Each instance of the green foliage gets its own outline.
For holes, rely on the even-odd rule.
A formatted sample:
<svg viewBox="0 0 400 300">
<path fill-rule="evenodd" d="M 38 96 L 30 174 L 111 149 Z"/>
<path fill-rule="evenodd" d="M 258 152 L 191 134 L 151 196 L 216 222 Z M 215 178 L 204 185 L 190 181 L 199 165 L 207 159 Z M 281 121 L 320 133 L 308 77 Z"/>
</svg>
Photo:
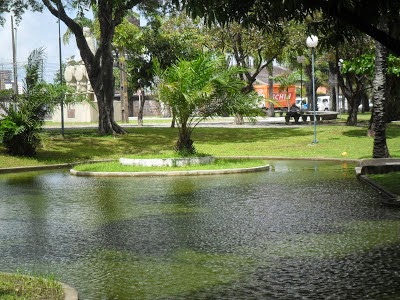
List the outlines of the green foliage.
<svg viewBox="0 0 400 300">
<path fill-rule="evenodd" d="M 372 77 L 374 73 L 375 65 L 375 53 L 366 53 L 348 60 L 344 60 L 342 64 L 342 68 L 341 70 L 343 74 L 352 73 L 359 75 L 366 75 Z M 400 76 L 400 57 L 390 54 L 388 57 L 388 74 L 391 75 Z"/>
<path fill-rule="evenodd" d="M 255 116 L 257 99 L 255 94 L 245 95 L 241 92 L 245 84 L 238 76 L 243 70 L 236 67 L 228 67 L 224 57 L 214 57 L 209 54 L 204 54 L 191 61 L 181 60 L 164 71 L 159 72 L 159 79 L 158 89 L 159 99 L 171 107 L 174 116 L 179 130 L 179 138 L 176 145 L 176 150 L 183 155 L 188 155 L 195 152 L 193 142 L 190 137 L 193 130 L 198 123 L 203 120 L 218 115 L 239 113 L 245 116 Z"/>
<path fill-rule="evenodd" d="M 298 82 L 300 81 L 300 73 L 297 71 L 287 74 L 288 73 L 283 73 L 279 75 L 274 77 L 274 81 L 280 83 L 280 88 L 281 90 L 285 90 L 288 89 L 289 86 L 294 85 Z"/>
<path fill-rule="evenodd" d="M 26 67 L 26 83 L 23 95 L 15 95 L 13 100 L 7 105 L 1 102 L 0 105 L 4 112 L 0 121 L 0 140 L 6 148 L 8 153 L 13 155 L 28 156 L 32 156 L 36 154 L 36 149 L 40 144 L 40 138 L 39 134 L 44 123 L 45 118 L 50 114 L 59 102 L 60 97 L 64 95 L 66 90 L 64 86 L 47 84 L 41 78 L 41 68 L 43 56 L 43 49 L 35 49 L 28 58 L 28 63 Z"/>
<path fill-rule="evenodd" d="M 367 75 L 372 77 L 374 72 L 374 60 L 375 62 L 374 54 L 370 53 L 368 53 L 352 58 L 351 60 L 347 60 L 343 61 L 341 70 L 343 74 L 352 73 L 354 73 L 358 75 Z"/>
<path fill-rule="evenodd" d="M 400 77 L 400 57 L 390 54 L 388 57 L 388 73 L 395 76 Z"/>
<path fill-rule="evenodd" d="M 114 47 L 121 53 L 125 53 L 119 58 L 126 60 L 129 85 L 133 90 L 145 87 L 149 88 L 154 85 L 155 73 L 154 62 L 157 61 L 161 69 L 165 69 L 173 64 L 181 57 L 188 59 L 195 58 L 202 50 L 201 36 L 196 28 L 195 24 L 186 18 L 187 23 L 182 24 L 183 16 L 164 19 L 157 14 L 153 14 L 148 17 L 148 24 L 144 27 L 140 27 L 126 19 L 117 27 L 113 43 Z"/>
</svg>

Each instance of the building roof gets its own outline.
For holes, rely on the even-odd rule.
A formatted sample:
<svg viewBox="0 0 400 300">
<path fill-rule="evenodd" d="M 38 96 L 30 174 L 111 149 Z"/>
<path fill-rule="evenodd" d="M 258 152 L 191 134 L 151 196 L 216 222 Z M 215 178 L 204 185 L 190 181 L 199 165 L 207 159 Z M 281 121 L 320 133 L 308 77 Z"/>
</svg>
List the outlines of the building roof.
<svg viewBox="0 0 400 300">
<path fill-rule="evenodd" d="M 268 79 L 269 75 L 267 70 L 264 68 L 256 78 L 256 80 L 255 84 L 262 84 L 260 85 L 268 84 Z M 272 76 L 278 76 L 282 74 L 290 74 L 292 71 L 289 69 L 285 67 L 277 65 L 274 65 L 273 68 L 273 72 Z"/>
</svg>

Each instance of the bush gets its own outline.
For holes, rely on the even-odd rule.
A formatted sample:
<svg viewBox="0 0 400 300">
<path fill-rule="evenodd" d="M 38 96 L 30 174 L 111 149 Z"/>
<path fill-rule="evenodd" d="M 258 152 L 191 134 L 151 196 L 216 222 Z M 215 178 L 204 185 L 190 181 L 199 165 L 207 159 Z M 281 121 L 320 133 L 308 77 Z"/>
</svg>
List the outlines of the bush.
<svg viewBox="0 0 400 300">
<path fill-rule="evenodd" d="M 61 85 L 54 85 L 44 82 L 40 76 L 43 57 L 43 48 L 32 51 L 28 59 L 28 63 L 25 67 L 26 71 L 26 75 L 24 91 L 24 95 L 14 95 L 8 106 L 0 102 L 0 107 L 4 112 L 0 117 L 0 140 L 6 148 L 9 154 L 22 156 L 33 156 L 41 142 L 39 134 L 42 128 L 46 116 L 50 114 L 59 102 L 59 100 L 65 93 L 65 87 Z"/>
<path fill-rule="evenodd" d="M 29 120 L 29 116 L 25 116 L 19 111 L 10 106 L 4 119 L 0 120 L 0 139 L 6 148 L 9 154 L 23 156 L 32 156 L 36 153 L 36 149 L 40 144 L 39 132 L 41 128 L 42 123 L 33 120 Z"/>
</svg>

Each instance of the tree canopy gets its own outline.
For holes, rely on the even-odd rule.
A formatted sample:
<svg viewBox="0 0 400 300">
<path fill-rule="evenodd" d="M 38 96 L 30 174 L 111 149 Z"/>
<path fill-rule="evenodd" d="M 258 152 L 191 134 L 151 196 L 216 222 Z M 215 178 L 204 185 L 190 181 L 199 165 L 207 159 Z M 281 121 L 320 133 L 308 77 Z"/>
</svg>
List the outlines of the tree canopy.
<svg viewBox="0 0 400 300">
<path fill-rule="evenodd" d="M 284 20 L 294 20 L 303 21 L 309 16 L 313 17 L 317 12 L 322 12 L 325 20 L 319 22 L 318 26 L 321 31 L 330 23 L 326 19 L 342 24 L 349 25 L 367 34 L 384 45 L 393 52 L 400 55 L 400 2 L 387 0 L 288 0 L 284 1 L 278 0 L 244 0 L 239 2 L 235 0 L 173 0 L 174 3 L 180 7 L 184 8 L 193 16 L 198 16 L 205 17 L 208 23 L 237 21 L 246 24 L 256 24 L 263 28 L 272 23 Z M 382 28 L 379 23 L 383 20 L 387 28 Z"/>
<path fill-rule="evenodd" d="M 106 0 L 6 0 L 1 2 L 0 13 L 12 10 L 19 16 L 27 9 L 34 9 L 39 10 L 46 7 L 52 15 L 64 22 L 71 32 L 74 34 L 81 58 L 85 65 L 90 82 L 97 100 L 99 115 L 99 123 L 98 130 L 99 134 L 124 133 L 124 130 L 114 121 L 114 107 L 113 109 L 115 77 L 113 72 L 114 60 L 112 45 L 116 27 L 121 23 L 125 15 L 135 6 L 140 6 L 144 8 L 151 9 L 158 5 L 157 1 L 131 0 L 120 0 L 116 1 Z M 84 34 L 83 27 L 71 14 L 75 13 L 79 16 L 83 16 L 85 11 L 91 9 L 98 21 L 99 25 L 99 37 L 97 50 L 93 53 L 90 48 Z"/>
</svg>

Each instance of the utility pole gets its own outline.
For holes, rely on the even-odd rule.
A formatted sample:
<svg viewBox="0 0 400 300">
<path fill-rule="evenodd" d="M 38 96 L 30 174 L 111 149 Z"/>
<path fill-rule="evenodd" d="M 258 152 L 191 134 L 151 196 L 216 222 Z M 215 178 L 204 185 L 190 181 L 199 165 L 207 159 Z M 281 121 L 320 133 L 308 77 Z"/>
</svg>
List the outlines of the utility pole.
<svg viewBox="0 0 400 300">
<path fill-rule="evenodd" d="M 59 64 L 60 80 L 60 84 L 63 85 L 63 80 L 62 57 L 61 42 L 61 38 L 60 9 L 60 2 L 57 3 L 58 13 L 58 32 L 59 52 Z M 61 122 L 61 131 L 62 137 L 65 137 L 64 132 L 64 99 L 64 95 L 61 95 L 60 102 Z"/>
<path fill-rule="evenodd" d="M 14 29 L 13 16 L 11 16 L 11 25 L 12 43 L 13 62 L 13 68 L 14 82 L 13 86 L 15 95 L 18 95 L 18 80 L 17 69 L 17 65 L 16 54 L 17 56 L 16 49 L 16 40 L 14 34 Z"/>
</svg>

